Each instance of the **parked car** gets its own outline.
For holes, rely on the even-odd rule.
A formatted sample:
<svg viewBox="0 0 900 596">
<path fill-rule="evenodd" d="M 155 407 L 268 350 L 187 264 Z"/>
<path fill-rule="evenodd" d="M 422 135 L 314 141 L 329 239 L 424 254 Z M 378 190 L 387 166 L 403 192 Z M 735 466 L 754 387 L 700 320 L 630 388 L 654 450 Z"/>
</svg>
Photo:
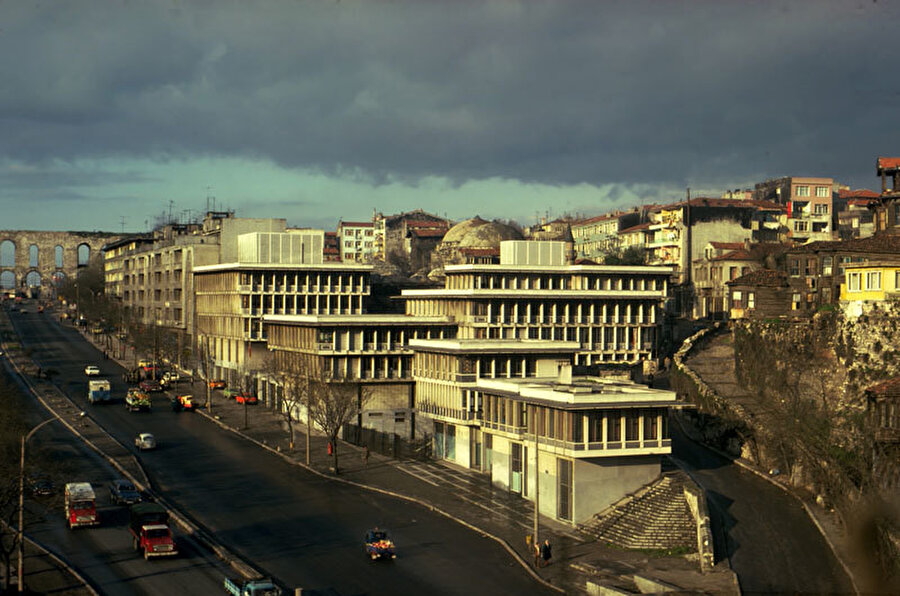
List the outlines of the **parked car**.
<svg viewBox="0 0 900 596">
<path fill-rule="evenodd" d="M 152 379 L 145 379 L 138 384 L 141 390 L 149 393 L 152 392 L 160 392 L 163 390 L 161 385 L 160 385 L 159 381 Z"/>
<path fill-rule="evenodd" d="M 141 496 L 133 483 L 126 479 L 120 479 L 110 482 L 109 487 L 110 501 L 114 504 L 122 504 L 129 505 L 141 502 Z"/>
<path fill-rule="evenodd" d="M 141 433 L 135 438 L 134 442 L 135 446 L 140 450 L 144 450 L 155 449 L 157 445 L 154 435 L 147 433 Z"/>
<path fill-rule="evenodd" d="M 212 389 L 225 389 L 226 385 L 225 381 L 220 379 L 209 380 L 209 387 Z"/>
<path fill-rule="evenodd" d="M 162 376 L 160 383 L 163 387 L 170 387 L 180 382 L 181 378 L 179 373 L 175 371 L 166 371 Z"/>
<path fill-rule="evenodd" d="M 249 395 L 242 393 L 240 393 L 235 396 L 236 403 L 241 404 L 247 404 L 254 405 L 258 403 L 258 397 L 254 395 Z"/>
<path fill-rule="evenodd" d="M 29 480 L 29 486 L 33 496 L 38 497 L 49 496 L 53 494 L 55 486 L 52 480 L 45 475 L 41 474 L 31 477 Z"/>
<path fill-rule="evenodd" d="M 87 365 L 84 369 L 84 374 L 87 376 L 100 376 L 100 370 L 98 366 L 92 365 Z"/>
</svg>

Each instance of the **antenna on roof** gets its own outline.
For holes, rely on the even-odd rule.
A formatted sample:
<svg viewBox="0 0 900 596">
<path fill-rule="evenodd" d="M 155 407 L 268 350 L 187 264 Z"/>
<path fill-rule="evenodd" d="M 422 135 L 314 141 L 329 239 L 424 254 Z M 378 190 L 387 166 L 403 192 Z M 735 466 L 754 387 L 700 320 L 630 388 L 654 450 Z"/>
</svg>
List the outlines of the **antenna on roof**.
<svg viewBox="0 0 900 596">
<path fill-rule="evenodd" d="M 120 216 L 121 230 L 121 231 L 124 235 L 124 230 L 126 219 L 127 218 L 123 215 L 124 216 Z"/>
</svg>

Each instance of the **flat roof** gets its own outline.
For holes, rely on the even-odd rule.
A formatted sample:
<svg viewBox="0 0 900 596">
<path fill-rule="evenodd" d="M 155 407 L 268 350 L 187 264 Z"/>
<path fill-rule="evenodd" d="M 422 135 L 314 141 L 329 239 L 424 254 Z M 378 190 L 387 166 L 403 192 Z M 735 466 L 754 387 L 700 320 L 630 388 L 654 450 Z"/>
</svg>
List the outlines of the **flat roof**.
<svg viewBox="0 0 900 596">
<path fill-rule="evenodd" d="M 545 289 L 533 290 L 488 288 L 476 289 L 452 289 L 440 288 L 438 289 L 407 289 L 401 290 L 401 297 L 488 297 L 493 296 L 502 297 L 541 298 L 556 296 L 567 298 L 593 299 L 598 298 L 660 298 L 668 296 L 665 290 L 594 290 L 572 289 L 568 290 L 552 289 Z"/>
<path fill-rule="evenodd" d="M 338 271 L 371 272 L 374 268 L 370 265 L 347 264 L 331 262 L 327 262 L 311 264 L 257 263 L 227 263 L 194 267 L 193 273 L 217 272 L 235 270 L 327 270 Z"/>
<path fill-rule="evenodd" d="M 416 316 L 397 314 L 372 314 L 338 315 L 331 315 L 265 315 L 262 320 L 268 323 L 303 325 L 321 325 L 325 324 L 352 325 L 385 325 L 394 324 L 403 325 L 426 324 L 454 324 L 449 316 Z"/>
<path fill-rule="evenodd" d="M 445 273 L 472 271 L 483 272 L 527 272 L 556 273 L 603 273 L 632 274 L 650 274 L 665 275 L 672 274 L 675 270 L 675 266 L 631 266 L 623 265 L 619 266 L 611 265 L 526 265 L 504 264 L 462 264 L 445 266 Z"/>
<path fill-rule="evenodd" d="M 460 353 L 536 352 L 541 353 L 554 352 L 570 354 L 580 349 L 580 343 L 572 341 L 513 339 L 506 340 L 498 339 L 412 339 L 408 341 L 410 347 L 431 351 L 451 353 Z"/>
<path fill-rule="evenodd" d="M 478 379 L 474 389 L 496 395 L 512 397 L 531 403 L 550 405 L 555 407 L 576 409 L 604 407 L 645 407 L 652 406 L 663 407 L 684 405 L 677 398 L 677 394 L 673 391 L 653 388 L 629 381 L 596 377 L 573 377 L 570 382 L 563 382 L 557 377 L 517 378 Z"/>
</svg>

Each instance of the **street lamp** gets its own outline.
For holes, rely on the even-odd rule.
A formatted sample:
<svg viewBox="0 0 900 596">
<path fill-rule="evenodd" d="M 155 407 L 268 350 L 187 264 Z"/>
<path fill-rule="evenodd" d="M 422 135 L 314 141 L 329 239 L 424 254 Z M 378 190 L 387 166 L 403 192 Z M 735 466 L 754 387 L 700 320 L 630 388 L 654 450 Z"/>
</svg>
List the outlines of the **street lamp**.
<svg viewBox="0 0 900 596">
<path fill-rule="evenodd" d="M 17 573 L 18 593 L 24 592 L 24 488 L 25 466 L 25 447 L 28 440 L 35 432 L 47 424 L 57 420 L 57 418 L 50 418 L 37 425 L 26 434 L 22 436 L 21 443 L 19 487 L 18 520 L 18 564 Z"/>
</svg>

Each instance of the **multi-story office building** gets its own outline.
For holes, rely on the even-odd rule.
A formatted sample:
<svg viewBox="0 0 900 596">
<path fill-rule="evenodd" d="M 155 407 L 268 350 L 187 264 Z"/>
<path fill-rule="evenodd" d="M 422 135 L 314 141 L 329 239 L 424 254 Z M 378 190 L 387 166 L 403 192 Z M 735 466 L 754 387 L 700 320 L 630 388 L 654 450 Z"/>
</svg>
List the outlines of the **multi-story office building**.
<svg viewBox="0 0 900 596">
<path fill-rule="evenodd" d="M 295 230 L 284 233 L 253 233 L 240 236 L 236 261 L 194 268 L 196 312 L 196 331 L 211 356 L 211 374 L 232 381 L 241 376 L 255 376 L 265 368 L 266 338 L 262 318 L 267 315 L 359 315 L 364 313 L 364 299 L 370 292 L 370 266 L 324 262 L 323 257 L 324 232 L 312 230 Z"/>
<path fill-rule="evenodd" d="M 412 373 L 413 352 L 409 344 L 414 339 L 439 339 L 455 337 L 456 327 L 447 317 L 417 317 L 383 314 L 358 314 L 354 315 L 268 315 L 264 317 L 265 336 L 277 369 L 304 375 L 316 370 L 332 382 L 354 384 L 366 399 L 357 420 L 358 426 L 412 438 L 416 436 L 414 403 L 415 383 Z"/>
<path fill-rule="evenodd" d="M 423 428 L 431 428 L 435 456 L 486 473 L 495 485 L 533 501 L 538 493 L 541 513 L 565 523 L 577 524 L 660 475 L 660 457 L 671 452 L 668 430 L 668 409 L 677 404 L 675 392 L 656 390 L 627 381 L 592 377 L 572 378 L 571 360 L 579 345 L 575 342 L 528 340 L 462 340 L 440 341 L 415 340 L 410 343 L 415 351 L 416 405 Z"/>
<path fill-rule="evenodd" d="M 463 339 L 528 339 L 559 340 L 579 343 L 574 364 L 639 363 L 656 360 L 662 320 L 660 308 L 667 296 L 672 267 L 638 267 L 583 265 L 565 265 L 565 242 L 503 241 L 501 245 L 500 265 L 447 265 L 445 287 L 440 289 L 402 291 L 408 314 L 416 316 L 450 316 L 459 326 L 458 338 Z"/>
</svg>

